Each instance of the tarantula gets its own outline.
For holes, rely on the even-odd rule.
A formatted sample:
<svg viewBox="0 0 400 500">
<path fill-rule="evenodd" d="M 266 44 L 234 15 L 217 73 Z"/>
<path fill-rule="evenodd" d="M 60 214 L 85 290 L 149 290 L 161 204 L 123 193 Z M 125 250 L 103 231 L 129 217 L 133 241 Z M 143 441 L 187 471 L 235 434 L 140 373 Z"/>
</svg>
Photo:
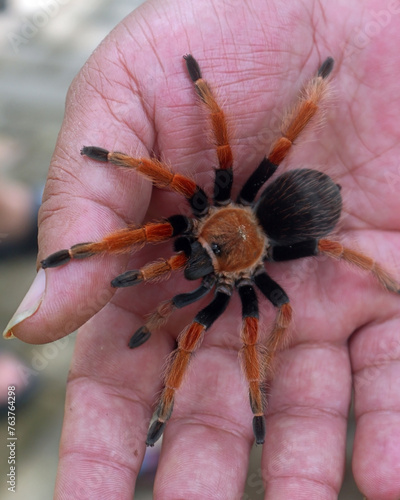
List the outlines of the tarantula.
<svg viewBox="0 0 400 500">
<path fill-rule="evenodd" d="M 310 81 L 284 121 L 282 133 L 266 156 L 245 182 L 235 203 L 230 198 L 233 179 L 233 154 L 228 138 L 228 129 L 225 117 L 193 56 L 184 55 L 188 72 L 200 99 L 210 113 L 218 161 L 216 170 L 212 205 L 203 189 L 188 177 L 171 172 L 166 165 L 154 158 L 133 158 L 118 152 L 110 152 L 100 147 L 84 146 L 80 152 L 91 159 L 135 170 L 150 180 L 154 186 L 171 190 L 185 197 L 190 205 L 193 216 L 174 215 L 160 222 L 149 223 L 139 227 L 128 227 L 108 235 L 98 242 L 80 243 L 51 255 L 41 262 L 42 268 L 57 267 L 73 259 L 80 259 L 103 253 L 119 253 L 146 243 L 156 243 L 175 238 L 174 247 L 175 254 L 167 259 L 148 264 L 138 270 L 130 270 L 111 281 L 113 287 L 126 287 L 158 279 L 174 270 L 183 270 L 186 280 L 201 280 L 200 286 L 192 292 L 179 294 L 161 304 L 144 325 L 135 332 L 129 343 L 129 348 L 137 348 L 149 338 L 152 330 L 162 325 L 173 311 L 193 303 L 214 290 L 214 297 L 209 304 L 198 312 L 193 321 L 178 337 L 178 345 L 169 363 L 160 400 L 148 432 L 146 444 L 151 447 L 161 436 L 173 409 L 175 393 L 181 385 L 190 360 L 201 344 L 205 332 L 225 311 L 234 289 L 238 290 L 242 306 L 241 338 L 243 345 L 240 353 L 243 370 L 249 386 L 250 405 L 253 413 L 253 427 L 256 443 L 261 444 L 265 438 L 265 403 L 263 395 L 263 383 L 276 351 L 285 345 L 292 312 L 288 295 L 267 273 L 264 262 L 284 261 L 322 254 L 347 261 L 374 274 L 387 290 L 399 293 L 399 286 L 393 278 L 368 256 L 344 247 L 338 242 L 325 238 L 336 226 L 342 211 L 341 188 L 327 174 L 311 169 L 295 169 L 282 174 L 268 184 L 257 200 L 257 192 L 275 172 L 300 134 L 316 113 L 329 85 L 328 79 L 334 64 L 333 58 L 327 58 Z M 275 323 L 264 348 L 259 343 L 258 302 L 256 288 L 278 309 Z"/>
</svg>

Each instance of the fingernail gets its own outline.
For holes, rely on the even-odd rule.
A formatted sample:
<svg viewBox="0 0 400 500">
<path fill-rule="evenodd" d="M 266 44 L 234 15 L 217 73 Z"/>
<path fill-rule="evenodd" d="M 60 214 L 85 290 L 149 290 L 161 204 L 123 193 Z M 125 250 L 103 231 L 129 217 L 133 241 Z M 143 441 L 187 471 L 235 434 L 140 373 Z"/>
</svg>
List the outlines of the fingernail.
<svg viewBox="0 0 400 500">
<path fill-rule="evenodd" d="M 35 278 L 31 286 L 20 305 L 3 332 L 3 337 L 6 339 L 14 338 L 12 331 L 14 327 L 26 319 L 30 317 L 38 310 L 44 295 L 46 282 L 45 271 L 40 269 Z"/>
</svg>

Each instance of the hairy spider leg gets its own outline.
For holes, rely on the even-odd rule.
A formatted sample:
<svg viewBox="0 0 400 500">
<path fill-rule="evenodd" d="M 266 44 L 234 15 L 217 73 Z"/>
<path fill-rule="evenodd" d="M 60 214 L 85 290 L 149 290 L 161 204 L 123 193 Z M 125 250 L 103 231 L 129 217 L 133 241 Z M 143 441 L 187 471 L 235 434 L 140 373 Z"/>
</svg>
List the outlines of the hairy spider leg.
<svg viewBox="0 0 400 500">
<path fill-rule="evenodd" d="M 400 285 L 398 281 L 379 264 L 373 259 L 367 255 L 345 247 L 339 242 L 323 238 L 319 240 L 315 239 L 304 241 L 288 246 L 277 246 L 269 248 L 269 259 L 275 262 L 298 259 L 320 255 L 326 255 L 338 260 L 343 260 L 373 274 L 375 277 L 389 292 L 400 293 Z"/>
<path fill-rule="evenodd" d="M 193 322 L 186 328 L 183 331 L 178 338 L 178 347 L 173 353 L 165 376 L 164 387 L 155 415 L 156 418 L 149 428 L 146 443 L 147 446 L 153 446 L 163 433 L 166 424 L 172 413 L 175 395 L 175 391 L 178 390 L 181 385 L 190 360 L 195 351 L 199 348 L 203 339 L 205 330 L 207 330 L 225 310 L 229 302 L 233 290 L 224 284 L 221 286 L 217 286 L 214 298 L 209 304 L 196 315 Z"/>
<path fill-rule="evenodd" d="M 74 245 L 69 249 L 61 250 L 52 254 L 40 262 L 43 269 L 61 266 L 73 259 L 80 259 L 89 257 L 97 254 L 112 253 L 123 253 L 131 250 L 133 246 L 139 247 L 147 243 L 157 243 L 162 242 L 181 234 L 191 228 L 191 220 L 183 215 L 170 216 L 165 222 L 152 223 L 146 224 L 138 228 L 125 228 L 109 234 L 98 242 L 93 242 L 81 243 Z"/>
<path fill-rule="evenodd" d="M 321 239 L 318 243 L 318 251 L 323 254 L 327 255 L 336 259 L 343 260 L 373 274 L 377 279 L 388 291 L 400 294 L 400 284 L 379 264 L 370 257 L 364 254 L 345 247 L 338 242 L 327 239 Z"/>
<path fill-rule="evenodd" d="M 253 431 L 255 438 L 257 444 L 264 444 L 266 429 L 264 412 L 265 399 L 263 395 L 262 387 L 265 377 L 265 350 L 259 342 L 259 320 L 258 301 L 254 287 L 245 280 L 236 283 L 242 304 L 242 324 L 241 337 L 243 344 L 240 354 L 240 359 L 243 371 L 249 386 L 249 392 L 250 404 L 253 415 Z"/>
<path fill-rule="evenodd" d="M 389 292 L 400 293 L 400 285 L 398 281 L 379 264 L 370 257 L 364 254 L 345 247 L 339 242 L 328 239 L 311 239 L 306 241 L 297 243 L 289 246 L 277 246 L 269 248 L 269 259 L 273 261 L 281 261 L 292 260 L 309 256 L 326 255 L 335 259 L 345 261 L 373 274 L 374 276 Z"/>
<path fill-rule="evenodd" d="M 281 135 L 272 146 L 268 155 L 262 160 L 260 164 L 252 173 L 242 188 L 238 197 L 238 203 L 248 205 L 252 203 L 261 187 L 274 173 L 280 164 L 288 154 L 294 142 L 316 113 L 322 100 L 327 95 L 328 83 L 327 78 L 332 71 L 334 62 L 332 58 L 328 57 L 320 67 L 316 76 L 309 81 L 304 88 L 297 102 L 287 114 L 282 125 Z"/>
<path fill-rule="evenodd" d="M 134 169 L 152 182 L 154 186 L 173 191 L 185 197 L 188 201 L 192 209 L 194 215 L 199 217 L 203 216 L 208 212 L 209 202 L 205 192 L 192 180 L 187 177 L 180 174 L 171 172 L 165 164 L 153 158 L 152 159 L 143 157 L 134 158 L 119 152 L 110 152 L 103 148 L 92 146 L 82 147 L 81 154 L 87 156 L 92 159 L 102 162 L 108 162 L 121 167 Z"/>
<path fill-rule="evenodd" d="M 231 147 L 229 143 L 229 134 L 228 127 L 224 113 L 218 104 L 207 82 L 203 79 L 200 68 L 198 63 L 190 53 L 184 56 L 189 75 L 195 86 L 198 95 L 209 111 L 211 119 L 213 133 L 215 141 L 219 168 L 215 170 L 214 197 L 214 204 L 219 205 L 225 205 L 229 203 L 232 184 L 233 182 L 233 155 Z"/>
<path fill-rule="evenodd" d="M 187 264 L 187 256 L 182 252 L 180 252 L 167 259 L 161 259 L 151 263 L 149 263 L 139 269 L 126 271 L 112 280 L 111 285 L 116 288 L 123 288 L 133 286 L 143 282 L 156 281 L 166 277 L 171 271 L 182 269 Z"/>
<path fill-rule="evenodd" d="M 261 268 L 254 273 L 253 278 L 256 285 L 266 298 L 278 309 L 273 329 L 268 338 L 266 346 L 266 353 L 264 357 L 265 361 L 265 368 L 271 377 L 273 371 L 273 362 L 277 351 L 281 350 L 287 346 L 289 340 L 288 329 L 292 320 L 292 309 L 287 295 L 283 288 L 268 275 L 264 269 Z"/>
<path fill-rule="evenodd" d="M 162 302 L 157 308 L 149 317 L 145 324 L 138 329 L 131 338 L 129 344 L 128 344 L 130 348 L 135 348 L 140 346 L 150 338 L 152 331 L 161 327 L 166 322 L 173 311 L 187 306 L 199 300 L 209 293 L 215 284 L 216 278 L 214 274 L 211 274 L 204 277 L 200 286 L 193 291 L 176 295 L 170 300 Z"/>
</svg>

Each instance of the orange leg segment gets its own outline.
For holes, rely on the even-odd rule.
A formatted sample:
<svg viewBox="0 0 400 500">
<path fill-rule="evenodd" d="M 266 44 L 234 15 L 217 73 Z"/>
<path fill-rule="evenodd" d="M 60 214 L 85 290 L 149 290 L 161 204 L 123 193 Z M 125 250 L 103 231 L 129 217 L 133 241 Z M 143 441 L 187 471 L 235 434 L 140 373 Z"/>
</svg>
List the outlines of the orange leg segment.
<svg viewBox="0 0 400 500">
<path fill-rule="evenodd" d="M 217 103 L 207 82 L 202 77 L 198 62 L 189 54 L 184 56 L 189 74 L 195 86 L 197 92 L 202 101 L 210 112 L 212 128 L 215 140 L 216 147 L 219 166 L 220 169 L 231 169 L 233 164 L 233 154 L 229 142 L 229 137 L 227 124 L 224 113 Z"/>
<path fill-rule="evenodd" d="M 109 152 L 108 150 L 94 146 L 86 146 L 81 149 L 81 154 L 99 162 L 108 162 L 120 167 L 131 168 L 150 180 L 154 186 L 161 188 L 168 189 L 184 196 L 190 204 L 195 215 L 202 216 L 208 212 L 209 204 L 207 196 L 203 190 L 192 180 L 180 174 L 174 173 L 169 170 L 165 164 L 154 158 L 151 159 L 146 157 L 134 158 L 119 152 Z"/>
<path fill-rule="evenodd" d="M 245 317 L 243 320 L 241 336 L 243 344 L 240 354 L 240 358 L 243 371 L 249 386 L 250 406 L 255 417 L 263 417 L 265 403 L 261 388 L 264 380 L 265 373 L 264 350 L 258 342 L 259 326 L 259 322 L 258 318 L 252 317 Z M 264 436 L 257 441 L 259 445 L 264 440 Z"/>
<path fill-rule="evenodd" d="M 120 288 L 132 286 L 142 282 L 157 281 L 168 276 L 171 271 L 182 269 L 187 264 L 187 258 L 183 252 L 179 252 L 168 259 L 164 259 L 150 263 L 142 267 L 141 269 L 128 271 L 116 277 L 111 283 L 113 287 Z"/>
<path fill-rule="evenodd" d="M 292 308 L 290 303 L 286 303 L 279 307 L 274 327 L 267 341 L 267 352 L 265 358 L 266 368 L 271 374 L 273 371 L 273 363 L 276 353 L 286 347 L 289 341 L 288 329 L 292 321 Z"/>
<path fill-rule="evenodd" d="M 204 336 L 205 326 L 195 321 L 183 331 L 178 340 L 178 347 L 173 355 L 165 377 L 165 384 L 156 413 L 157 418 L 150 427 L 146 442 L 147 446 L 153 446 L 162 434 L 166 424 L 172 413 L 174 401 L 175 393 L 181 385 L 191 358 L 194 352 L 200 345 Z"/>
<path fill-rule="evenodd" d="M 174 235 L 173 226 L 168 222 L 163 222 L 159 223 L 151 223 L 138 228 L 125 228 L 108 235 L 98 242 L 79 243 L 73 246 L 69 249 L 62 250 L 52 254 L 41 262 L 42 268 L 57 267 L 66 263 L 72 259 L 80 259 L 103 253 L 123 253 L 131 250 L 132 246 L 140 246 L 146 243 L 156 243 L 168 240 Z"/>
<path fill-rule="evenodd" d="M 180 194 L 187 198 L 191 198 L 195 193 L 197 189 L 196 183 L 190 179 L 180 174 L 172 173 L 165 164 L 155 159 L 143 158 L 133 158 L 120 152 L 109 152 L 107 156 L 107 161 L 117 166 L 132 168 L 150 180 L 156 187 L 163 188 L 167 188 Z"/>
<path fill-rule="evenodd" d="M 359 252 L 346 248 L 338 242 L 327 239 L 321 239 L 318 243 L 318 248 L 319 252 L 328 256 L 348 262 L 364 270 L 372 273 L 377 279 L 389 292 L 400 293 L 400 284 L 379 264 L 370 257 Z"/>
<path fill-rule="evenodd" d="M 304 129 L 316 113 L 319 107 L 320 103 L 326 95 L 328 90 L 328 83 L 326 79 L 330 72 L 333 64 L 332 60 L 328 59 L 320 69 L 317 76 L 310 80 L 304 89 L 300 98 L 297 103 L 288 113 L 282 127 L 282 136 L 274 143 L 268 156 L 268 160 L 274 164 L 279 165 L 287 155 L 293 143 Z"/>
</svg>

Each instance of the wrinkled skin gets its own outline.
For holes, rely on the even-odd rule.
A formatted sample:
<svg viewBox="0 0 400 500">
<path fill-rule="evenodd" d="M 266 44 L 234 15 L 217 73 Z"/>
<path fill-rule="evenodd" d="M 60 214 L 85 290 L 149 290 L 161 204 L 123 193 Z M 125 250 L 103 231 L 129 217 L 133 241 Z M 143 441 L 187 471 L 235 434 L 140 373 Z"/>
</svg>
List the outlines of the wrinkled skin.
<svg viewBox="0 0 400 500">
<path fill-rule="evenodd" d="M 149 2 L 126 18 L 101 44 L 72 83 L 67 100 L 66 115 L 51 164 L 40 216 L 39 258 L 82 241 L 92 241 L 119 227 L 187 211 L 186 204 L 179 196 L 156 189 L 136 174 L 89 160 L 78 153 L 82 145 L 94 145 L 135 155 L 157 154 L 177 171 L 190 174 L 211 193 L 215 154 L 206 134 L 207 115 L 198 104 L 181 56 L 190 51 L 200 63 L 204 76 L 216 91 L 231 123 L 235 168 L 234 194 L 263 156 L 279 128 L 279 117 L 301 86 L 329 54 L 335 58 L 333 99 L 327 107 L 325 127 L 306 132 L 304 144 L 295 149 L 280 170 L 304 166 L 325 170 L 342 186 L 345 213 L 339 228 L 341 240 L 351 247 L 362 249 L 395 272 L 398 261 L 400 214 L 400 86 L 399 82 L 400 10 L 394 2 L 384 6 L 378 0 L 346 2 L 221 1 L 162 0 Z M 357 426 L 352 466 L 358 486 L 368 499 L 391 500 L 400 498 L 400 297 L 382 290 L 370 275 L 325 258 L 270 265 L 268 270 L 290 295 L 295 315 L 290 347 L 279 355 L 269 399 L 266 440 L 258 479 L 265 479 L 266 499 L 336 499 L 343 477 L 347 415 L 354 383 Z M 130 499 L 145 450 L 145 439 L 166 356 L 173 349 L 176 336 L 208 299 L 175 314 L 167 325 L 136 351 L 126 348 L 131 335 L 160 301 L 198 285 L 185 281 L 179 273 L 162 283 L 115 291 L 109 283 L 117 274 L 173 251 L 165 244 L 129 255 L 93 258 L 46 271 L 46 290 L 37 312 L 14 327 L 14 336 L 31 343 L 53 342 L 80 327 L 70 372 L 55 498 Z M 155 499 L 240 499 L 244 488 L 250 448 L 253 440 L 246 386 L 238 363 L 240 307 L 237 295 L 222 318 L 209 330 L 177 397 L 173 415 L 167 426 L 155 486 Z M 264 337 L 275 315 L 270 303 L 261 302 Z"/>
</svg>

